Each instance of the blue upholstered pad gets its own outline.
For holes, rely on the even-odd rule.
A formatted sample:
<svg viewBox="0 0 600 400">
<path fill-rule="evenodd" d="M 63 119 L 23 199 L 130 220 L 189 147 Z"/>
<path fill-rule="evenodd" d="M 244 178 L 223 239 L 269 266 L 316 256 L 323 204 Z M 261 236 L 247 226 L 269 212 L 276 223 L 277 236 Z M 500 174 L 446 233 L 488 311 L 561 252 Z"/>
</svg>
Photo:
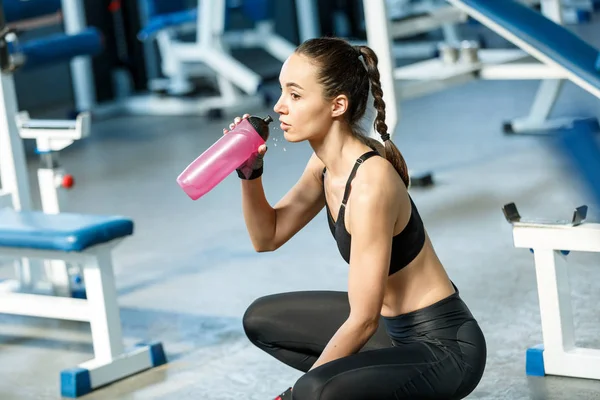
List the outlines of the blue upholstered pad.
<svg viewBox="0 0 600 400">
<path fill-rule="evenodd" d="M 11 53 L 18 51 L 22 52 L 26 60 L 21 69 L 31 69 L 67 61 L 79 56 L 94 56 L 101 53 L 104 48 L 102 33 L 96 28 L 90 27 L 76 34 L 68 34 L 58 33 L 27 41 L 16 45 L 9 41 L 8 48 Z"/>
<path fill-rule="evenodd" d="M 66 213 L 51 215 L 40 212 L 20 212 L 4 207 L 0 212 L 0 247 L 15 247 L 45 250 L 52 250 L 69 252 L 73 251 L 78 252 L 95 245 L 108 242 L 114 239 L 133 234 L 133 222 L 129 219 L 122 217 L 72 214 Z"/>
<path fill-rule="evenodd" d="M 600 72 L 596 68 L 596 64 L 599 54 L 598 50 L 564 27 L 553 22 L 540 13 L 526 5 L 513 0 L 457 0 L 457 3 L 461 3 L 475 10 L 489 18 L 499 25 L 506 29 L 556 62 L 567 70 L 571 71 L 600 90 Z"/>
<path fill-rule="evenodd" d="M 170 27 L 174 27 L 189 23 L 196 22 L 198 15 L 198 10 L 196 8 L 188 10 L 181 11 L 155 16 L 148 20 L 146 25 L 138 34 L 138 38 L 141 40 L 146 40 L 161 30 Z"/>
</svg>

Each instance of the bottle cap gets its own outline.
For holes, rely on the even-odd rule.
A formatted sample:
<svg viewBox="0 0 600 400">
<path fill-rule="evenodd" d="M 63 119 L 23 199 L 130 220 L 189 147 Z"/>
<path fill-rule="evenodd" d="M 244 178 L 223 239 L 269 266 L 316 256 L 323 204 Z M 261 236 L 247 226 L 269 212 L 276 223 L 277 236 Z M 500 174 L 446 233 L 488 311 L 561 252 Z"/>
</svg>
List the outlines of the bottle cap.
<svg viewBox="0 0 600 400">
<path fill-rule="evenodd" d="M 264 119 L 256 116 L 252 116 L 248 118 L 249 122 L 255 130 L 263 139 L 263 140 L 267 141 L 269 134 L 269 129 L 268 124 L 273 121 L 272 116 L 268 115 Z"/>
</svg>

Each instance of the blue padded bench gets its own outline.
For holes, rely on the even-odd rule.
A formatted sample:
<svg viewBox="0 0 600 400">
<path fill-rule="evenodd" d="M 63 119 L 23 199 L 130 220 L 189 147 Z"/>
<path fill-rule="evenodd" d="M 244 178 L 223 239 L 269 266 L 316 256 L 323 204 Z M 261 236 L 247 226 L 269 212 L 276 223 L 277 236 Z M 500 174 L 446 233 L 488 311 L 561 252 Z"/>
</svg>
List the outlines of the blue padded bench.
<svg viewBox="0 0 600 400">
<path fill-rule="evenodd" d="M 61 392 L 62 397 L 78 397 L 89 393 L 93 390 L 132 375 L 167 362 L 162 345 L 158 343 L 140 344 L 129 350 L 124 349 L 111 251 L 125 237 L 132 234 L 134 225 L 130 219 L 118 216 L 106 216 L 71 214 L 45 214 L 41 212 L 22 212 L 2 207 L 0 211 L 0 258 L 9 257 L 24 259 L 58 260 L 83 266 L 87 299 L 82 299 L 26 293 L 15 289 L 0 290 L 0 313 L 90 322 L 94 353 L 94 359 L 60 372 Z"/>
<path fill-rule="evenodd" d="M 474 18 L 543 62 L 549 62 L 563 68 L 572 81 L 600 98 L 600 73 L 597 66 L 600 53 L 598 49 L 594 47 L 566 28 L 552 21 L 540 13 L 520 2 L 512 0 L 446 0 L 451 4 L 464 11 Z"/>
<path fill-rule="evenodd" d="M 0 247 L 12 247 L 70 252 L 80 252 L 92 246 L 108 242 L 132 234 L 134 225 L 130 219 L 121 217 L 85 215 L 63 213 L 55 215 L 45 214 L 41 212 L 29 212 L 23 213 L 7 208 L 0 210 Z"/>
</svg>

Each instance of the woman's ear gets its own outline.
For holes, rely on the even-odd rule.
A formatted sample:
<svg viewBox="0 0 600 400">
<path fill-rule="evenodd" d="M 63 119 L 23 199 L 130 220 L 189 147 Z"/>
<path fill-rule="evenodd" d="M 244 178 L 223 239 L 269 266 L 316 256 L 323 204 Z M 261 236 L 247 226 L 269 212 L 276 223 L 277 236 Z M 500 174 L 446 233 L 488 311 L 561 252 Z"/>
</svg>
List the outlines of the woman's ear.
<svg viewBox="0 0 600 400">
<path fill-rule="evenodd" d="M 332 117 L 338 117 L 342 115 L 347 111 L 349 104 L 349 103 L 348 99 L 346 95 L 339 95 L 332 100 Z"/>
</svg>

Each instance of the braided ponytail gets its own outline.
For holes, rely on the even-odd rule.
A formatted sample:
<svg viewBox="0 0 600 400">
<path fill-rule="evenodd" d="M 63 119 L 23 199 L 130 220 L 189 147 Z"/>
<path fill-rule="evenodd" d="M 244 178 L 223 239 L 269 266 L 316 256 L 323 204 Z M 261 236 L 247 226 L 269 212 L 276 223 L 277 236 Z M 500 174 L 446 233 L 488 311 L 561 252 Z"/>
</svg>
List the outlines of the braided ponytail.
<svg viewBox="0 0 600 400">
<path fill-rule="evenodd" d="M 369 46 L 358 46 L 357 48 L 362 56 L 366 66 L 369 79 L 371 86 L 371 90 L 374 100 L 374 106 L 377 112 L 374 122 L 374 127 L 381 137 L 385 147 L 385 157 L 394 167 L 401 177 L 408 188 L 410 180 L 407 165 L 401 153 L 391 140 L 388 132 L 388 128 L 385 122 L 386 115 L 385 108 L 385 103 L 383 99 L 383 91 L 381 87 L 380 76 L 378 68 L 378 59 L 374 51 Z"/>
</svg>

